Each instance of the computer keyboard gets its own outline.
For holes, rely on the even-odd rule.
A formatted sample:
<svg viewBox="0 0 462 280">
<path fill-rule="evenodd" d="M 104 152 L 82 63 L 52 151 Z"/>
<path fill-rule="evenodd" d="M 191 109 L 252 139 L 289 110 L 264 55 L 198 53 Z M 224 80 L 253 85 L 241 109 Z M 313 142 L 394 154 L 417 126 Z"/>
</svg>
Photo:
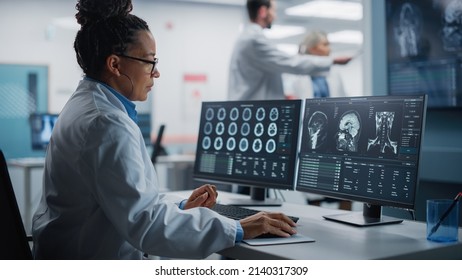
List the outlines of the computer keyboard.
<svg viewBox="0 0 462 280">
<path fill-rule="evenodd" d="M 255 214 L 262 211 L 250 209 L 238 206 L 233 205 L 217 204 L 212 208 L 210 208 L 219 214 L 223 215 L 224 216 L 235 220 L 239 220 Z M 291 216 L 287 216 L 296 223 L 299 219 L 298 217 Z"/>
</svg>

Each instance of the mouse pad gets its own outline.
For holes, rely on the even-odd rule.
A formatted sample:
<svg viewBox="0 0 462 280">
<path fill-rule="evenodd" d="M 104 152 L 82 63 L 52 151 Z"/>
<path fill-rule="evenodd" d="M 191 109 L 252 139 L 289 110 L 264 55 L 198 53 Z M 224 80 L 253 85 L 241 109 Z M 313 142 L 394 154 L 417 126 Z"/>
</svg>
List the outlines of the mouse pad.
<svg viewBox="0 0 462 280">
<path fill-rule="evenodd" d="M 290 237 L 278 237 L 264 238 L 246 239 L 242 241 L 242 242 L 252 246 L 273 245 L 285 244 L 298 243 L 302 243 L 315 242 L 315 239 L 314 239 L 310 237 L 299 234 L 295 234 Z"/>
</svg>

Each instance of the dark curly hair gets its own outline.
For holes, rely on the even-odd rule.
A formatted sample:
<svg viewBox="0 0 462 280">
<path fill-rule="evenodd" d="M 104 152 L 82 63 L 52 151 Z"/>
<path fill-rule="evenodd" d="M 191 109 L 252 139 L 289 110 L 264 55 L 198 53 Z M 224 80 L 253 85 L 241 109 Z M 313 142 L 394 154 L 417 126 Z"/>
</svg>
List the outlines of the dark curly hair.
<svg viewBox="0 0 462 280">
<path fill-rule="evenodd" d="M 79 0 L 76 6 L 77 11 L 76 18 L 81 27 L 76 36 L 74 43 L 74 47 L 78 63 L 87 76 L 97 78 L 104 66 L 107 57 L 112 54 L 124 54 L 129 45 L 134 43 L 136 32 L 143 30 L 150 31 L 146 22 L 137 16 L 130 14 L 133 8 L 131 0 Z"/>
</svg>

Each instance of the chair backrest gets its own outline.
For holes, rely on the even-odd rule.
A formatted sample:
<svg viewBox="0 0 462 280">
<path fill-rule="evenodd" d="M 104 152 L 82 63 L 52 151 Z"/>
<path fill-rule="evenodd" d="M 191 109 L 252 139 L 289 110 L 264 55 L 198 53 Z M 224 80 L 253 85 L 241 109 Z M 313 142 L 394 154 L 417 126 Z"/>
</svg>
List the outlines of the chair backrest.
<svg viewBox="0 0 462 280">
<path fill-rule="evenodd" d="M 32 259 L 32 256 L 28 240 L 22 220 L 9 174 L 7 164 L 2 150 L 0 150 L 0 221 L 2 225 L 0 232 L 0 259 L 7 260 Z"/>
</svg>

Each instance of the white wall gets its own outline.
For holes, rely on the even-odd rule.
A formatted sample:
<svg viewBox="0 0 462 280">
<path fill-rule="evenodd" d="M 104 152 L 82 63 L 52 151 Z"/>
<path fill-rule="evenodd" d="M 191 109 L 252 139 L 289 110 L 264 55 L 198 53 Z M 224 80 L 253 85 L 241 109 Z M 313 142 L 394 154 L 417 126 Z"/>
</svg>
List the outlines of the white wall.
<svg viewBox="0 0 462 280">
<path fill-rule="evenodd" d="M 47 35 L 47 30 L 51 30 L 51 25 L 53 18 L 73 16 L 75 13 L 74 4 L 66 1 L 49 1 L 50 5 L 41 1 L 24 0 L 26 1 L 2 0 L 0 3 L 0 36 L 1 40 L 0 49 L 0 63 L 25 64 L 40 64 L 49 66 L 49 108 L 50 112 L 59 112 L 63 105 L 75 88 L 81 76 L 81 72 L 76 62 L 73 47 L 73 39 L 75 35 L 75 31 L 71 31 L 59 28 Z"/>
</svg>

